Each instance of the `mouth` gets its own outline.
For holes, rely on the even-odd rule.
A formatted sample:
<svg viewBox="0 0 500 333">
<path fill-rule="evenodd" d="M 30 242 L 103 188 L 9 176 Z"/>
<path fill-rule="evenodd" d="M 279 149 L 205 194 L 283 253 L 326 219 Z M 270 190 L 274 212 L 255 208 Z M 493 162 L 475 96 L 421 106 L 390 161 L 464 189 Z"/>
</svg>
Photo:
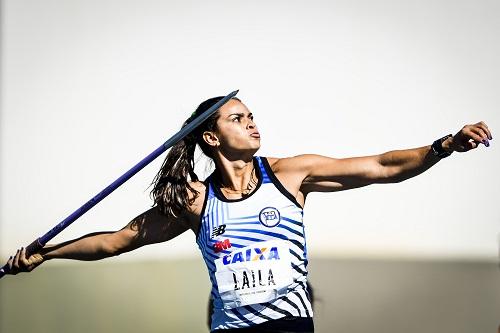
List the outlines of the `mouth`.
<svg viewBox="0 0 500 333">
<path fill-rule="evenodd" d="M 255 133 L 251 133 L 250 136 L 254 138 L 260 138 L 260 136 L 259 132 L 253 132 Z"/>
</svg>

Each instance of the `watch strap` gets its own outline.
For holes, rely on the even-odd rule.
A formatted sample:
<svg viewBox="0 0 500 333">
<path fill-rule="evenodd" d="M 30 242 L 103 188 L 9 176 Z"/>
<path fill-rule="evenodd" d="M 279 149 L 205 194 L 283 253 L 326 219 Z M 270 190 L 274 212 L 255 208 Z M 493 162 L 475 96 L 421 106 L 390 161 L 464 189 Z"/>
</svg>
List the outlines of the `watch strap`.
<svg viewBox="0 0 500 333">
<path fill-rule="evenodd" d="M 451 155 L 451 153 L 444 150 L 442 143 L 447 139 L 453 136 L 452 134 L 449 134 L 433 142 L 431 146 L 432 154 L 440 158 L 445 158 Z"/>
</svg>

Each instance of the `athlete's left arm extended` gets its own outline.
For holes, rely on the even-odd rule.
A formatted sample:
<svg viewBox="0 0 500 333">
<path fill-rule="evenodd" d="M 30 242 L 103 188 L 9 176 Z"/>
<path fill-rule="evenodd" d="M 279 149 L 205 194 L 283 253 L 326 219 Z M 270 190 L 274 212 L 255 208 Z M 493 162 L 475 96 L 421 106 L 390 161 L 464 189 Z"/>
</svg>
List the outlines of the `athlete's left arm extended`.
<svg viewBox="0 0 500 333">
<path fill-rule="evenodd" d="M 337 191 L 360 187 L 376 183 L 396 183 L 419 175 L 437 163 L 441 158 L 434 154 L 430 145 L 412 149 L 390 151 L 382 154 L 371 156 L 338 159 L 315 155 L 303 155 L 292 158 L 296 166 L 302 169 L 304 177 L 301 188 L 302 192 L 328 192 Z M 478 147 L 481 142 L 487 147 L 492 136 L 490 131 L 484 121 L 471 125 L 466 125 L 455 135 L 448 138 L 442 142 L 442 147 L 447 153 L 469 151 Z"/>
</svg>

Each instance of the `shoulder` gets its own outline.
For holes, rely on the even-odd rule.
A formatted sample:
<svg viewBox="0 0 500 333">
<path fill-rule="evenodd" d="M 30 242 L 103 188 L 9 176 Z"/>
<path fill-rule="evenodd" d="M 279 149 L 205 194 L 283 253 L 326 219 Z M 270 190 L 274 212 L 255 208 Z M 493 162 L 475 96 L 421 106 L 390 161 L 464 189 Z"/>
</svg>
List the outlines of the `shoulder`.
<svg viewBox="0 0 500 333">
<path fill-rule="evenodd" d="M 267 160 L 271 168 L 274 173 L 301 172 L 306 172 L 310 168 L 312 168 L 317 161 L 322 158 L 322 156 L 313 154 L 301 154 L 296 156 L 280 158 L 272 157 L 266 157 Z"/>
<path fill-rule="evenodd" d="M 295 156 L 279 158 L 273 157 L 266 157 L 267 160 L 272 171 L 283 185 L 287 184 L 293 188 L 298 188 L 305 178 L 309 175 L 310 171 L 314 166 L 314 157 L 318 155 L 305 154 Z"/>
<path fill-rule="evenodd" d="M 189 185 L 195 192 L 188 191 L 189 198 L 192 203 L 190 207 L 191 209 L 192 210 L 201 205 L 203 205 L 207 190 L 207 186 L 205 182 L 199 181 L 195 181 L 193 182 L 189 182 Z"/>
<path fill-rule="evenodd" d="M 301 188 L 305 179 L 309 173 L 308 165 L 312 165 L 310 159 L 311 155 L 296 155 L 298 156 L 280 158 L 272 157 L 268 157 L 266 158 L 272 171 L 279 183 L 286 191 L 292 195 L 300 207 L 304 207 L 305 201 L 305 195 L 302 193 Z"/>
<path fill-rule="evenodd" d="M 197 191 L 201 192 L 202 190 L 203 192 L 205 191 L 207 187 L 205 181 L 195 181 L 193 182 L 189 182 L 189 185 L 194 189 Z"/>
<path fill-rule="evenodd" d="M 207 187 L 204 182 L 198 181 L 193 182 L 189 182 L 189 186 L 196 192 L 188 191 L 189 201 L 191 202 L 187 208 L 187 210 L 182 213 L 181 218 L 188 224 L 189 228 L 196 232 L 199 226 L 199 220 L 202 213 L 207 191 Z"/>
</svg>

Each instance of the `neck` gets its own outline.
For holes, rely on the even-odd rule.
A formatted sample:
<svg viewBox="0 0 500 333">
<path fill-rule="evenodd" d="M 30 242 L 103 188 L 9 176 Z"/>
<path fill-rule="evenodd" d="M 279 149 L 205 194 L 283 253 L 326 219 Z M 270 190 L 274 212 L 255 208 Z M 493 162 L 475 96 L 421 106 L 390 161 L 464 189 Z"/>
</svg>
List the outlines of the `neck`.
<svg viewBox="0 0 500 333">
<path fill-rule="evenodd" d="M 222 187 L 235 191 L 245 191 L 252 182 L 252 177 L 255 177 L 254 172 L 253 160 L 252 157 L 241 159 L 230 160 L 221 156 L 215 160 L 218 176 Z"/>
</svg>

